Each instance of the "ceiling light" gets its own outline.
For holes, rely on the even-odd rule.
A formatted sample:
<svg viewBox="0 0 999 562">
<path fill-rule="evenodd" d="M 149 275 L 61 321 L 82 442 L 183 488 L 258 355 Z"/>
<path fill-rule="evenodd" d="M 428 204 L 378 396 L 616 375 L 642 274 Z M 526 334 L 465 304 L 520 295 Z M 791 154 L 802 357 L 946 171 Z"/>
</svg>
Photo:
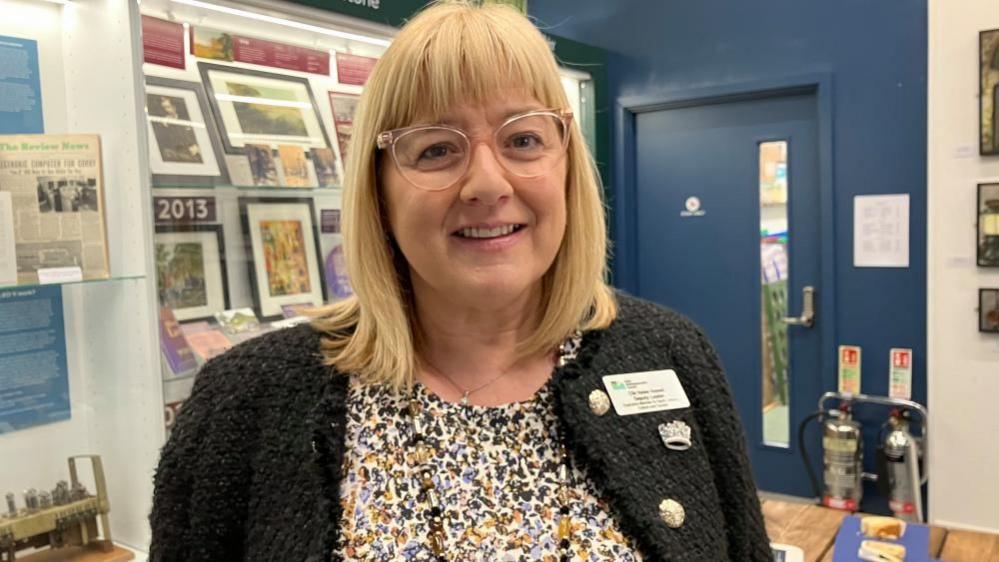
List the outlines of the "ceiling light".
<svg viewBox="0 0 999 562">
<path fill-rule="evenodd" d="M 173 2 L 214 11 L 222 13 L 275 24 L 348 40 L 362 42 L 379 46 L 388 47 L 390 41 L 348 32 L 334 30 L 328 28 L 254 12 L 210 3 L 199 0 L 172 0 Z"/>
</svg>

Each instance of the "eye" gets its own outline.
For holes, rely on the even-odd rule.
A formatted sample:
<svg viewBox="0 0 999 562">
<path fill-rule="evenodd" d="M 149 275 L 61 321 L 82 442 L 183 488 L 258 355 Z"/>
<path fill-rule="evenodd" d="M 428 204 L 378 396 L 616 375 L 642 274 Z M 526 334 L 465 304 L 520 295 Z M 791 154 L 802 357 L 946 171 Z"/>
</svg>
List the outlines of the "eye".
<svg viewBox="0 0 999 562">
<path fill-rule="evenodd" d="M 445 144 L 435 144 L 423 150 L 419 156 L 419 159 L 424 160 L 431 160 L 446 158 L 450 153 L 454 152 L 453 148 Z"/>
<path fill-rule="evenodd" d="M 534 135 L 526 133 L 519 133 L 512 137 L 509 142 L 511 147 L 520 150 L 527 150 L 537 148 L 542 144 L 539 138 Z"/>
</svg>

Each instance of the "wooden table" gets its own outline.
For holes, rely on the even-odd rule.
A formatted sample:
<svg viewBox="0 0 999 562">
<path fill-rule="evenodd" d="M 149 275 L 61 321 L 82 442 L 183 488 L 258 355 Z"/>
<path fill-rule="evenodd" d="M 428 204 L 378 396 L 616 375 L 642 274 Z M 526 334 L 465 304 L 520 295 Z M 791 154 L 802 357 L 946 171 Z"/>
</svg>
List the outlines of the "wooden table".
<svg viewBox="0 0 999 562">
<path fill-rule="evenodd" d="M 805 552 L 805 562 L 831 562 L 833 554 L 833 544 L 840 525 L 848 513 L 811 504 L 796 503 L 774 500 L 764 500 L 762 505 L 767 531 L 771 541 L 798 546 Z M 930 556 L 946 562 L 999 562 L 999 535 L 995 535 L 930 526 Z"/>
</svg>

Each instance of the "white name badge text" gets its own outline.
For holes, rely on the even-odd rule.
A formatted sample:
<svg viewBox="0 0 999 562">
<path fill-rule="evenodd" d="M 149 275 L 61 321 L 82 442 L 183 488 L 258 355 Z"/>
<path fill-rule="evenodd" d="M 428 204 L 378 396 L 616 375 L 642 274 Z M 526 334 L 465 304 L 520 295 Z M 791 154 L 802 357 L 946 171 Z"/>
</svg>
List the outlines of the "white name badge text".
<svg viewBox="0 0 999 562">
<path fill-rule="evenodd" d="M 622 374 L 604 376 L 602 380 L 617 414 L 622 416 L 690 407 L 690 403 L 674 370 L 664 370 Z"/>
</svg>

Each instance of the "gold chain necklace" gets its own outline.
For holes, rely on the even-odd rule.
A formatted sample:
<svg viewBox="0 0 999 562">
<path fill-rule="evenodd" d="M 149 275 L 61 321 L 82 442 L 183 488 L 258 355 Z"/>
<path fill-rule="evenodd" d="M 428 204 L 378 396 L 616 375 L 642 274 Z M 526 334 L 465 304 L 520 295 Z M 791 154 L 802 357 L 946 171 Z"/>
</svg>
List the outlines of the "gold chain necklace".
<svg viewBox="0 0 999 562">
<path fill-rule="evenodd" d="M 446 533 L 444 524 L 446 515 L 433 478 L 435 467 L 430 464 L 432 457 L 420 417 L 423 409 L 414 393 L 410 398 L 407 408 L 413 433 L 411 442 L 415 448 L 419 474 L 420 486 L 419 495 L 423 497 L 429 507 L 425 512 L 428 525 L 427 542 L 438 561 L 445 562 Z M 557 534 L 560 562 L 569 562 L 572 558 L 571 546 L 572 522 L 570 511 L 571 491 L 572 486 L 570 461 L 563 437 L 558 431 L 557 441 L 559 464 L 558 474 L 559 488 L 557 495 L 560 504 L 557 530 Z M 557 366 L 561 368 L 576 358 L 581 345 L 582 335 L 577 331 L 558 347 Z M 463 399 L 463 405 L 468 403 Z"/>
</svg>

